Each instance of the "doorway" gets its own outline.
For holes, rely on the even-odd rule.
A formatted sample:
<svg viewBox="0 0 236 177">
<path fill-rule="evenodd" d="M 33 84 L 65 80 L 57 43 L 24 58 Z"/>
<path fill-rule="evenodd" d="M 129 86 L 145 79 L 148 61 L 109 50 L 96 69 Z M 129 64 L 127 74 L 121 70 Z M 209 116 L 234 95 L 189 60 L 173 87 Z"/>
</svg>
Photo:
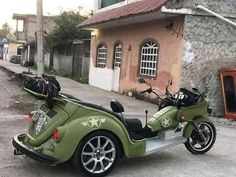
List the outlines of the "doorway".
<svg viewBox="0 0 236 177">
<path fill-rule="evenodd" d="M 113 78 L 112 91 L 117 92 L 119 91 L 120 75 L 121 66 L 122 58 L 122 45 L 119 43 L 117 43 L 114 48 L 114 52 L 113 67 Z"/>
</svg>

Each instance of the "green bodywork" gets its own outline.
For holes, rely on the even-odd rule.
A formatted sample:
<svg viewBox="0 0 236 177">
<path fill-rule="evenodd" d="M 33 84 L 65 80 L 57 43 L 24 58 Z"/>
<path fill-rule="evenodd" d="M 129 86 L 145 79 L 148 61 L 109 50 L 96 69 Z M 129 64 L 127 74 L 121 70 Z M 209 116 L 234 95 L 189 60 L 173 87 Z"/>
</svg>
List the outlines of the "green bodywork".
<svg viewBox="0 0 236 177">
<path fill-rule="evenodd" d="M 176 107 L 172 106 L 169 106 L 164 108 L 155 114 L 150 119 L 148 122 L 148 126 L 154 133 L 154 131 L 158 131 L 175 127 L 178 125 L 179 121 L 179 120 L 176 115 L 177 115 L 178 109 Z"/>
<path fill-rule="evenodd" d="M 195 118 L 198 117 L 199 117 L 203 115 L 207 115 L 207 108 L 209 104 L 205 99 L 204 101 L 192 106 L 186 107 L 181 107 L 178 112 L 178 115 L 177 116 L 179 120 L 182 116 L 184 116 L 186 120 L 191 121 Z"/>
<path fill-rule="evenodd" d="M 46 125 L 43 126 L 39 134 L 36 133 L 36 123 L 33 122 L 29 124 L 27 135 L 24 140 L 24 144 L 34 148 L 37 151 L 55 158 L 60 162 L 64 162 L 71 158 L 82 139 L 87 135 L 95 131 L 106 131 L 110 132 L 115 135 L 122 145 L 124 153 L 127 157 L 135 157 L 145 155 L 146 145 L 146 140 L 135 141 L 131 140 L 127 131 L 124 125 L 114 116 L 108 113 L 99 110 L 84 106 L 74 102 L 67 100 L 62 101 L 64 102 L 59 101 L 54 105 L 53 109 L 57 114 L 51 118 L 47 115 L 50 110 L 45 111 L 47 112 L 42 111 L 42 109 L 38 109 L 34 114 L 40 113 L 41 117 L 46 117 Z M 55 142 L 52 137 L 53 133 L 56 128 L 58 128 L 60 133 L 60 142 Z"/>
<path fill-rule="evenodd" d="M 73 155 L 76 149 L 85 136 L 95 131 L 107 131 L 113 134 L 119 141 L 126 157 L 138 157 L 146 155 L 146 143 L 147 139 L 137 140 L 131 140 L 126 127 L 118 118 L 113 115 L 101 110 L 89 107 L 79 103 L 73 102 L 68 99 L 60 98 L 61 99 L 56 99 L 54 107 L 50 110 L 45 107 L 39 109 L 33 113 L 33 120 L 30 124 L 25 138 L 23 142 L 26 145 L 41 153 L 48 155 L 57 159 L 61 163 L 70 159 Z M 207 102 L 203 102 L 203 104 L 199 104 L 192 107 L 178 109 L 172 106 L 167 107 L 156 113 L 148 122 L 148 126 L 153 131 L 158 131 L 176 127 L 179 124 L 181 115 L 182 116 L 188 117 L 187 124 L 184 128 L 183 136 L 188 137 L 193 129 L 193 123 L 198 123 L 203 121 L 210 122 L 209 118 L 205 117 L 206 113 L 205 109 L 207 109 Z M 58 142 L 55 142 L 53 138 L 53 133 L 56 129 L 60 130 L 59 131 L 60 138 Z M 37 122 L 38 118 L 44 120 L 44 124 L 38 132 L 37 130 Z"/>
</svg>

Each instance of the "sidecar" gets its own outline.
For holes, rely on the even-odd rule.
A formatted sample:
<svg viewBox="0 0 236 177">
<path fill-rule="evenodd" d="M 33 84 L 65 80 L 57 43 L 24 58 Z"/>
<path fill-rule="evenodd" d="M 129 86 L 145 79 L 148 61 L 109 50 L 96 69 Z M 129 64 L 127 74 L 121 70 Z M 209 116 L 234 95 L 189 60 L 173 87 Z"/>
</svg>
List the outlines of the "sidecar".
<svg viewBox="0 0 236 177">
<path fill-rule="evenodd" d="M 180 121 L 177 115 L 177 107 L 169 106 L 163 109 L 153 116 L 148 123 L 148 126 L 143 127 L 141 121 L 137 119 L 125 119 L 121 114 L 124 110 L 123 106 L 115 100 L 111 101 L 111 110 L 92 104 L 81 101 L 71 96 L 62 94 L 58 98 L 54 98 L 53 106 L 43 105 L 37 110 L 32 112 L 28 117 L 28 131 L 24 134 L 16 135 L 13 140 L 14 151 L 15 155 L 26 155 L 38 161 L 52 165 L 56 165 L 67 161 L 71 159 L 75 167 L 84 173 L 89 176 L 103 176 L 110 172 L 120 157 L 126 157 L 128 158 L 144 156 L 164 148 L 185 142 L 191 131 L 191 126 L 185 135 L 183 129 L 175 130 Z"/>
</svg>

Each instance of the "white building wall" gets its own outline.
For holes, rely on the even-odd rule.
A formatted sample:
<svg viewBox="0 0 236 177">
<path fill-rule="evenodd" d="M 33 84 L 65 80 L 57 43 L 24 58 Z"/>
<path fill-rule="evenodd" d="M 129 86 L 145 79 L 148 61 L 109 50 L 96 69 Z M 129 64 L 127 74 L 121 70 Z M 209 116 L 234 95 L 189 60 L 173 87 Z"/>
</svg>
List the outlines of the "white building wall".
<svg viewBox="0 0 236 177">
<path fill-rule="evenodd" d="M 110 91 L 112 90 L 113 78 L 113 71 L 112 69 L 102 68 L 95 68 L 92 61 L 94 60 L 91 57 L 90 61 L 89 78 L 89 85 L 90 85 L 106 90 Z"/>
</svg>

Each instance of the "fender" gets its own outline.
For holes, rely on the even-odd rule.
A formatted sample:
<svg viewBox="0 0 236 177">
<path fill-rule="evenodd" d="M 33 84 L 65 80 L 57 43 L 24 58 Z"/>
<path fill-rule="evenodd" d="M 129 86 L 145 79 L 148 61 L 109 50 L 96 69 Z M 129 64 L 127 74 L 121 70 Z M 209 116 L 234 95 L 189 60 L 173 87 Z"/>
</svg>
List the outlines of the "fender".
<svg viewBox="0 0 236 177">
<path fill-rule="evenodd" d="M 58 143 L 54 142 L 53 138 L 42 145 L 44 154 L 49 155 L 59 160 L 59 164 L 60 163 L 64 162 L 70 159 L 73 155 L 76 149 L 85 136 L 95 131 L 108 131 L 115 135 L 118 139 L 121 144 L 121 148 L 123 148 L 125 156 L 130 157 L 134 157 L 142 155 L 145 155 L 146 142 L 145 140 L 137 141 L 131 141 L 128 131 L 125 127 L 118 119 L 113 116 L 108 114 L 106 115 L 101 115 L 97 114 L 99 115 L 94 115 L 90 117 L 81 117 L 72 121 L 58 128 L 63 129 L 63 136 Z M 55 151 L 49 151 L 43 147 L 51 145 L 47 145 L 50 141 L 53 144 Z"/>
<path fill-rule="evenodd" d="M 211 119 L 207 116 L 198 116 L 200 117 L 195 117 L 191 122 L 190 120 L 184 128 L 183 133 L 183 137 L 188 138 L 191 134 L 192 130 L 194 129 L 193 124 L 194 123 L 198 124 L 197 125 L 202 122 L 207 122 L 211 123 L 213 122 L 212 119 Z"/>
</svg>

